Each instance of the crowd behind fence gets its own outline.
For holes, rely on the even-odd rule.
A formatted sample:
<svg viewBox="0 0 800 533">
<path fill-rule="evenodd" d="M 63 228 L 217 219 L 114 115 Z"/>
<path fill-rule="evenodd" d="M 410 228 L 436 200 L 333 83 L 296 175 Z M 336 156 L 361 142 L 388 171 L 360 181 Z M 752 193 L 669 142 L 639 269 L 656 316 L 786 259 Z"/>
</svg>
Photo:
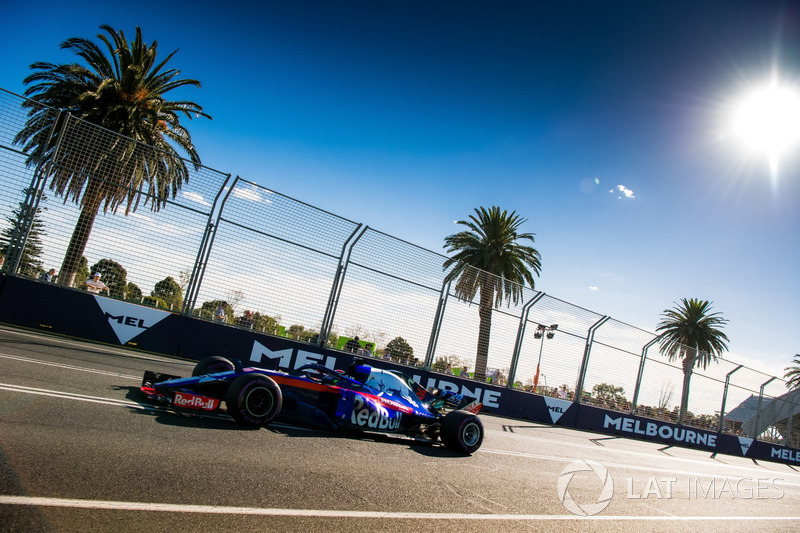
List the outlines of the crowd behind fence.
<svg viewBox="0 0 800 533">
<path fill-rule="evenodd" d="M 147 186 L 138 185 L 122 191 L 137 209 L 99 209 L 72 287 L 79 290 L 93 269 L 102 267 L 117 285 L 111 296 L 212 320 L 215 309 L 225 305 L 226 321 L 233 327 L 251 327 L 272 335 L 290 335 L 300 340 L 335 346 L 338 338 L 359 338 L 374 345 L 371 355 L 393 358 L 393 349 L 401 345 L 403 362 L 440 370 L 474 366 L 479 327 L 478 302 L 457 298 L 442 266 L 447 257 L 271 190 L 251 180 L 188 163 L 188 180 L 159 210 L 148 200 Z M 655 334 L 523 286 L 520 300 L 494 309 L 488 355 L 489 379 L 497 384 L 570 399 L 626 413 L 676 422 L 684 374 L 679 362 L 671 362 L 659 352 Z M 30 109 L 23 107 L 24 98 L 0 89 L 0 244 L 5 257 L 3 273 L 36 278 L 51 268 L 59 270 L 80 215 L 80 205 L 50 189 L 55 170 L 87 175 L 111 188 L 125 187 L 85 162 L 111 153 L 128 139 L 65 114 L 57 121 L 60 128 L 48 160 L 32 160 L 15 138 L 25 126 Z M 800 446 L 800 429 L 776 414 L 797 411 L 800 395 L 787 393 L 785 381 L 726 359 L 693 373 L 685 425 Z M 155 150 L 137 143 L 136 151 Z"/>
</svg>

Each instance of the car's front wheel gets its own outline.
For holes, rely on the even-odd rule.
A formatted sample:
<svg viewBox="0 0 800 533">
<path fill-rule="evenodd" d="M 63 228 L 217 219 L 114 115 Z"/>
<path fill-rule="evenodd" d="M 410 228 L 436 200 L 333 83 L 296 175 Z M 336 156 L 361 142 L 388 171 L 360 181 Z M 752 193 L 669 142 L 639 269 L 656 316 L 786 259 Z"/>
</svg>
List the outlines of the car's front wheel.
<svg viewBox="0 0 800 533">
<path fill-rule="evenodd" d="M 236 378 L 229 387 L 225 397 L 228 413 L 239 423 L 254 427 L 265 426 L 279 414 L 282 404 L 282 394 L 279 386 L 268 376 L 261 374 L 245 374 Z"/>
<path fill-rule="evenodd" d="M 483 426 L 479 418 L 471 412 L 462 410 L 458 410 L 447 413 L 441 423 L 440 438 L 443 444 L 449 449 L 462 453 L 470 454 L 478 450 L 481 446 L 484 434 Z"/>
<path fill-rule="evenodd" d="M 226 358 L 219 356 L 210 356 L 199 361 L 194 368 L 192 374 L 193 377 L 228 371 L 234 369 L 234 364 Z"/>
</svg>

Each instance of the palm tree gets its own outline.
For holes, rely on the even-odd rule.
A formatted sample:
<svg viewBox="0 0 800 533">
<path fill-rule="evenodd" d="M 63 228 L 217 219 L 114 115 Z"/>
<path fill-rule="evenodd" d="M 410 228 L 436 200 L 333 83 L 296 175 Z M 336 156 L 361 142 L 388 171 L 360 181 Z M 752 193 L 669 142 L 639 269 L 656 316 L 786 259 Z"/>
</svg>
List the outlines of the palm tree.
<svg viewBox="0 0 800 533">
<path fill-rule="evenodd" d="M 719 329 L 728 322 L 717 312 L 711 313 L 711 303 L 703 300 L 683 298 L 675 308 L 664 310 L 656 331 L 660 332 L 659 340 L 661 353 L 668 356 L 670 361 L 681 359 L 684 376 L 678 424 L 682 424 L 688 405 L 689 390 L 692 373 L 695 366 L 705 369 L 710 362 L 716 362 L 723 352 L 728 350 L 728 337 Z"/>
<path fill-rule="evenodd" d="M 445 237 L 445 249 L 453 255 L 444 262 L 444 269 L 452 268 L 446 275 L 446 282 L 457 279 L 454 290 L 456 296 L 470 302 L 479 294 L 479 331 L 476 355 L 475 378 L 484 381 L 486 372 L 493 308 L 504 302 L 517 304 L 521 298 L 523 286 L 527 283 L 533 289 L 535 285 L 533 274 L 539 275 L 541 267 L 540 253 L 531 246 L 520 244 L 521 240 L 534 242 L 534 233 L 518 233 L 519 228 L 527 220 L 514 213 L 493 206 L 489 209 L 482 207 L 475 209 L 475 214 L 469 216 L 469 220 L 456 222 L 470 229 Z"/>
<path fill-rule="evenodd" d="M 787 381 L 786 386 L 791 390 L 800 389 L 800 354 L 795 354 L 793 361 L 793 366 L 785 367 L 786 373 L 784 377 Z"/>
<path fill-rule="evenodd" d="M 197 80 L 176 78 L 181 71 L 164 67 L 177 51 L 157 63 L 157 41 L 149 45 L 142 40 L 141 28 L 137 27 L 135 38 L 128 42 L 123 32 L 103 24 L 99 44 L 84 38 L 71 38 L 61 43 L 61 48 L 73 51 L 86 65 L 37 62 L 30 65 L 34 72 L 23 81 L 29 86 L 24 95 L 30 98 L 24 105 L 30 109 L 27 123 L 14 139 L 28 155 L 27 166 L 40 165 L 46 177 L 51 177 L 50 187 L 55 193 L 80 205 L 81 211 L 59 274 L 59 282 L 70 287 L 99 209 L 114 212 L 124 204 L 126 216 L 142 202 L 156 212 L 172 197 L 189 178 L 189 172 L 176 147 L 186 153 L 196 168 L 200 160 L 188 132 L 180 123 L 179 117 L 208 116 L 195 102 L 165 100 L 165 93 L 184 86 L 201 86 Z M 51 108 L 59 108 L 82 122 L 54 113 Z M 69 134 L 60 133 L 66 123 Z"/>
</svg>

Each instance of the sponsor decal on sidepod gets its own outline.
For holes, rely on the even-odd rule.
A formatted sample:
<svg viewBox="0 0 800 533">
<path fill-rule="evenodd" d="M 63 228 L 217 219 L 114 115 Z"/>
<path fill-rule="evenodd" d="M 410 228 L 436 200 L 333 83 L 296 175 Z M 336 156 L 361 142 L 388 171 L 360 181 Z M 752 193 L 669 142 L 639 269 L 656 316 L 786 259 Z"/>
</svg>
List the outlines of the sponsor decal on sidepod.
<svg viewBox="0 0 800 533">
<path fill-rule="evenodd" d="M 395 411 L 390 411 L 378 403 L 368 400 L 362 396 L 357 394 L 354 399 L 354 404 L 351 416 L 351 424 L 372 429 L 390 430 L 389 431 L 398 429 L 402 418 L 402 413 Z"/>
</svg>

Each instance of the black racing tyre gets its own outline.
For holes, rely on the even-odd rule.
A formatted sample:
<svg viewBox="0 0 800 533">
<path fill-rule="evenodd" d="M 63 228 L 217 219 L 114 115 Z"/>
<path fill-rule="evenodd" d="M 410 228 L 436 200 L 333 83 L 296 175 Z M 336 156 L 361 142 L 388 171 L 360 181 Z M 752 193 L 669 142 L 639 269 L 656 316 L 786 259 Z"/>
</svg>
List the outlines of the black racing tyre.
<svg viewBox="0 0 800 533">
<path fill-rule="evenodd" d="M 210 356 L 199 361 L 194 368 L 192 374 L 193 377 L 199 376 L 232 370 L 235 368 L 233 363 L 229 360 L 220 356 Z"/>
<path fill-rule="evenodd" d="M 479 418 L 471 412 L 463 410 L 458 410 L 447 413 L 441 423 L 440 438 L 443 444 L 449 449 L 460 453 L 471 454 L 479 449 L 482 443 L 484 432 L 483 426 Z"/>
<path fill-rule="evenodd" d="M 270 422 L 279 414 L 282 404 L 282 394 L 279 386 L 270 377 L 263 374 L 250 373 L 239 376 L 232 382 L 225 396 L 228 413 L 238 422 L 244 425 L 255 427 L 264 426 Z"/>
</svg>

